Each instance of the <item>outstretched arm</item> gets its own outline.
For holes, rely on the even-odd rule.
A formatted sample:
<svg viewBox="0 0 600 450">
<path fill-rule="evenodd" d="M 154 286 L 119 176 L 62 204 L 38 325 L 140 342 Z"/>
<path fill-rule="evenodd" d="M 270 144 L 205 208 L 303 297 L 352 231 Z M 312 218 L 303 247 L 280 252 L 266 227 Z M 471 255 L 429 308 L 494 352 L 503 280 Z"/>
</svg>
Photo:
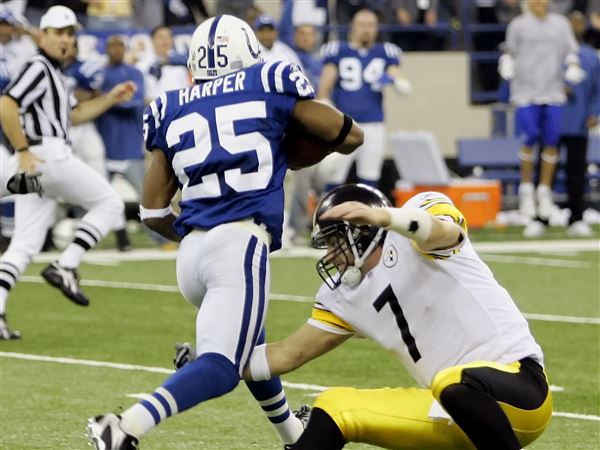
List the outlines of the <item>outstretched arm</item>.
<svg viewBox="0 0 600 450">
<path fill-rule="evenodd" d="M 357 224 L 366 224 L 380 226 L 399 233 L 415 241 L 420 250 L 427 252 L 450 248 L 460 243 L 464 238 L 464 231 L 457 225 L 441 219 L 420 208 L 373 208 L 363 203 L 351 201 L 340 204 L 325 212 L 320 218 L 325 219 L 345 220 Z"/>
<path fill-rule="evenodd" d="M 281 341 L 262 345 L 255 347 L 243 374 L 244 379 L 257 381 L 263 380 L 295 370 L 307 362 L 316 358 L 328 352 L 346 341 L 353 334 L 338 334 L 325 331 L 309 324 L 304 324 L 294 333 Z"/>
<path fill-rule="evenodd" d="M 94 119 L 113 106 L 119 104 L 129 101 L 133 96 L 136 90 L 136 85 L 130 81 L 125 81 L 117 85 L 107 93 L 92 99 L 79 103 L 76 107 L 71 110 L 71 116 L 72 124 L 75 125 Z"/>
</svg>

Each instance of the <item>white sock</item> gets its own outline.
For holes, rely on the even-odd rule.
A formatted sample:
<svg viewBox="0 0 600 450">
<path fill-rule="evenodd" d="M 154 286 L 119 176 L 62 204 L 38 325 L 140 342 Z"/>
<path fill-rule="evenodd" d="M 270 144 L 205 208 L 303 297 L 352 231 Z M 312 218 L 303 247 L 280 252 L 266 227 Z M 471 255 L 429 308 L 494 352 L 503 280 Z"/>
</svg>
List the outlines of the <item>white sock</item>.
<svg viewBox="0 0 600 450">
<path fill-rule="evenodd" d="M 529 194 L 533 194 L 534 190 L 534 186 L 533 183 L 529 182 L 521 182 L 518 189 L 519 194 L 527 195 Z"/>
<path fill-rule="evenodd" d="M 155 423 L 154 419 L 148 410 L 138 403 L 134 405 L 121 414 L 121 418 L 120 427 L 124 432 L 137 438 L 139 438 L 155 427 Z"/>
<path fill-rule="evenodd" d="M 60 256 L 57 262 L 61 267 L 68 268 L 77 268 L 80 264 L 86 251 L 83 247 L 74 243 L 70 243 Z"/>
<path fill-rule="evenodd" d="M 290 414 L 287 419 L 282 422 L 273 424 L 281 439 L 285 444 L 291 444 L 296 443 L 302 434 L 304 430 L 302 423 L 297 417 L 292 414 Z"/>
<path fill-rule="evenodd" d="M 5 314 L 6 308 L 7 299 L 8 295 L 8 291 L 4 288 L 0 288 L 0 314 Z"/>
</svg>

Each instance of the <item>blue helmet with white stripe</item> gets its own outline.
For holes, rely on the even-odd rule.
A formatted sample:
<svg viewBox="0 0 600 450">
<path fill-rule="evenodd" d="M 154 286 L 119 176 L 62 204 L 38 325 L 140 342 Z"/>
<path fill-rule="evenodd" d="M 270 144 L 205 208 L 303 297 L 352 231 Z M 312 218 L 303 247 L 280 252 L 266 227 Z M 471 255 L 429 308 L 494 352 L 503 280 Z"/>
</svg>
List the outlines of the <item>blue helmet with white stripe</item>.
<svg viewBox="0 0 600 450">
<path fill-rule="evenodd" d="M 188 62 L 188 67 L 194 80 L 201 80 L 212 79 L 250 66 L 257 63 L 262 62 L 261 47 L 251 27 L 245 22 L 231 15 L 221 15 L 207 20 L 200 24 L 194 32 L 190 42 L 190 46 Z"/>
</svg>

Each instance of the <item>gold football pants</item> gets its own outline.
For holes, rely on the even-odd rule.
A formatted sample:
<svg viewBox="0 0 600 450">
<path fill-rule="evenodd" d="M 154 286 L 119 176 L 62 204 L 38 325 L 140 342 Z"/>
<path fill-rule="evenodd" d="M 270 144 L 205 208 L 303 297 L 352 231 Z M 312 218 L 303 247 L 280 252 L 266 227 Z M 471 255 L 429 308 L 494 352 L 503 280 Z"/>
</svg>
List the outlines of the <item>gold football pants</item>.
<svg viewBox="0 0 600 450">
<path fill-rule="evenodd" d="M 506 365 L 482 361 L 444 369 L 434 378 L 431 389 L 405 388 L 364 389 L 346 388 L 333 388 L 323 393 L 316 399 L 314 407 L 323 409 L 335 422 L 341 431 L 346 442 L 361 442 L 392 449 L 473 449 L 471 442 L 458 426 L 451 420 L 429 417 L 431 406 L 446 387 L 459 382 L 465 376 L 475 377 L 495 388 L 496 399 L 507 416 L 521 444 L 526 446 L 542 434 L 550 419 L 552 410 L 552 399 L 544 374 L 538 365 L 538 389 L 523 378 L 530 369 L 522 367 L 522 361 Z M 544 401 L 532 400 L 531 390 L 537 390 L 536 398 Z M 533 361 L 525 358 L 529 365 Z"/>
</svg>

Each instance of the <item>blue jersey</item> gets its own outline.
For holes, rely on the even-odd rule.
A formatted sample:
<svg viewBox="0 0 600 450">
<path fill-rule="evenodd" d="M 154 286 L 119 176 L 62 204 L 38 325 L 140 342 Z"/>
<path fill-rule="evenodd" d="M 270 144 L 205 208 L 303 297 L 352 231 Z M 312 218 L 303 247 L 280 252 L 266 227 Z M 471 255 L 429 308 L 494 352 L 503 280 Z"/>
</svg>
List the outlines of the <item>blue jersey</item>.
<svg viewBox="0 0 600 450">
<path fill-rule="evenodd" d="M 100 90 L 103 82 L 103 66 L 98 61 L 92 60 L 81 61 L 76 59 L 69 66 L 65 68 L 63 72 L 66 78 L 68 89 L 73 94 L 75 89 L 80 89 L 88 91 L 95 91 Z"/>
<path fill-rule="evenodd" d="M 589 117 L 600 115 L 600 59 L 595 49 L 586 44 L 581 44 L 578 55 L 582 69 L 585 70 L 586 76 L 580 83 L 574 85 L 570 84 L 570 93 L 567 97 L 567 101 L 563 106 L 562 113 L 561 134 L 569 136 L 587 136 L 588 132 L 586 121 Z"/>
<path fill-rule="evenodd" d="M 103 92 L 107 93 L 119 83 L 130 80 L 136 84 L 137 89 L 133 96 L 130 100 L 113 106 L 95 120 L 97 129 L 103 139 L 107 160 L 128 160 L 143 159 L 143 137 L 141 124 L 144 107 L 144 75 L 132 65 L 122 64 L 108 65 L 103 71 L 103 82 L 101 88 Z"/>
<path fill-rule="evenodd" d="M 400 64 L 400 50 L 392 43 L 376 43 L 372 47 L 356 49 L 346 42 L 332 41 L 324 46 L 322 50 L 323 65 L 331 63 L 335 65 L 338 71 L 338 77 L 333 92 L 332 100 L 339 109 L 352 117 L 358 122 L 362 123 L 383 121 L 382 88 L 381 80 L 386 70 L 390 66 Z"/>
<path fill-rule="evenodd" d="M 180 204 L 181 213 L 174 225 L 177 233 L 183 236 L 195 228 L 209 229 L 221 224 L 247 219 L 252 219 L 265 226 L 272 236 L 271 251 L 280 249 L 284 206 L 283 181 L 287 167 L 287 157 L 280 145 L 297 100 L 314 98 L 314 91 L 299 67 L 288 62 L 275 61 L 256 65 L 191 87 L 166 92 L 152 102 L 146 109 L 144 116 L 144 131 L 147 150 L 159 149 L 164 152 L 178 180 L 182 195 Z"/>
</svg>

